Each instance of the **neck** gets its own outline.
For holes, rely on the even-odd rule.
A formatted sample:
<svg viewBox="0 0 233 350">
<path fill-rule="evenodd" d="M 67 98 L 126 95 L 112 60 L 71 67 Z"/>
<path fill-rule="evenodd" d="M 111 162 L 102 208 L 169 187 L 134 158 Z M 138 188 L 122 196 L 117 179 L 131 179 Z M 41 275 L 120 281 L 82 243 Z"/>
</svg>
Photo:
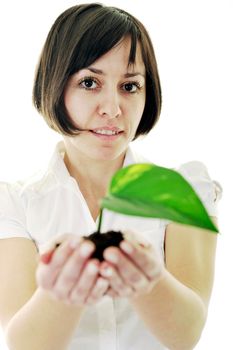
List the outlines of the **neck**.
<svg viewBox="0 0 233 350">
<path fill-rule="evenodd" d="M 70 174 L 77 182 L 80 190 L 86 202 L 86 203 L 95 222 L 99 214 L 100 208 L 100 200 L 105 196 L 106 196 L 110 181 L 115 172 L 122 167 L 125 155 L 123 152 L 121 155 L 114 159 L 109 160 L 105 159 L 93 159 L 80 152 L 72 147 L 66 147 L 65 152 L 64 161 L 68 170 Z"/>
<path fill-rule="evenodd" d="M 112 160 L 98 160 L 88 159 L 80 155 L 73 155 L 68 152 L 65 153 L 64 161 L 69 172 L 71 176 L 75 178 L 81 190 L 88 196 L 88 193 L 97 198 L 103 197 L 106 193 L 111 179 L 115 172 L 122 167 L 125 155 L 122 155 L 116 159 Z"/>
</svg>

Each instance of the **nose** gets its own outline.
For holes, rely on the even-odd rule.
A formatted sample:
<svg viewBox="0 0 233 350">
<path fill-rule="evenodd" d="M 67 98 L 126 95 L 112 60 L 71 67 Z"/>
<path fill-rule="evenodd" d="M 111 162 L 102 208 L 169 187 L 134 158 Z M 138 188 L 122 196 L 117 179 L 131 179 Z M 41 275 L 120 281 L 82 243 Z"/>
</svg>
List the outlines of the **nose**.
<svg viewBox="0 0 233 350">
<path fill-rule="evenodd" d="M 100 100 L 99 105 L 98 112 L 100 116 L 104 116 L 109 118 L 111 119 L 119 117 L 121 114 L 120 99 L 117 91 L 114 91 L 112 88 L 111 90 L 103 92 L 103 96 L 101 98 L 101 102 Z"/>
</svg>

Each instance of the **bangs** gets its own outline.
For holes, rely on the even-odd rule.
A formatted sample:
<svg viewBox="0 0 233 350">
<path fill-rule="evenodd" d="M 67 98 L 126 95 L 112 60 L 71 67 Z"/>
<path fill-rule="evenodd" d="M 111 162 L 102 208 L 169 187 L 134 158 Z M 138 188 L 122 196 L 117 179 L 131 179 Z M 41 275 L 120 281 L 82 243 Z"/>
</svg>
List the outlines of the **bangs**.
<svg viewBox="0 0 233 350">
<path fill-rule="evenodd" d="M 67 76 L 73 75 L 75 73 L 79 70 L 90 66 L 95 61 L 114 47 L 118 46 L 126 37 L 130 37 L 131 41 L 131 46 L 128 61 L 128 65 L 135 63 L 137 47 L 137 43 L 140 38 L 140 34 L 137 27 L 129 17 L 125 13 L 114 9 L 116 8 L 100 8 L 95 17 L 94 22 L 92 14 L 92 21 L 89 25 L 86 21 L 86 29 L 74 49 L 71 60 L 73 63 L 69 66 L 73 68 L 67 72 Z M 80 28 L 80 19 L 78 25 Z"/>
</svg>

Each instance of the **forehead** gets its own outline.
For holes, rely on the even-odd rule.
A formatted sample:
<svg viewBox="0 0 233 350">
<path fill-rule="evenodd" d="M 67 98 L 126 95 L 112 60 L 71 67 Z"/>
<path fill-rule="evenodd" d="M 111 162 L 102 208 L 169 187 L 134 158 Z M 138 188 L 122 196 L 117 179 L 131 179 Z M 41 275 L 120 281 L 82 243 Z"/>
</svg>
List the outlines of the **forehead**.
<svg viewBox="0 0 233 350">
<path fill-rule="evenodd" d="M 115 46 L 91 64 L 92 65 L 99 66 L 103 64 L 111 65 L 112 64 L 118 66 L 124 66 L 125 70 L 128 71 L 141 70 L 144 74 L 145 70 L 145 67 L 141 51 L 141 46 L 139 42 L 137 42 L 137 47 L 136 51 L 135 60 L 134 62 L 129 62 L 130 60 L 131 42 L 131 38 L 130 37 L 126 37 L 118 42 Z"/>
</svg>

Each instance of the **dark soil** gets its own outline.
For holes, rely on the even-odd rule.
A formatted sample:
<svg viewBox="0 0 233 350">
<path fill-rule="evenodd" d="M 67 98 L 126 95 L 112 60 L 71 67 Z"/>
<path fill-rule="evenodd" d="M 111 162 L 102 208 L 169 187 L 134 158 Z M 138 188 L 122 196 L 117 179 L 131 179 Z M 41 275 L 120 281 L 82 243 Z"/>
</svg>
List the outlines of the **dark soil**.
<svg viewBox="0 0 233 350">
<path fill-rule="evenodd" d="M 96 248 L 91 257 L 92 258 L 96 258 L 102 261 L 104 260 L 103 253 L 103 252 L 106 248 L 110 246 L 114 246 L 118 247 L 120 243 L 124 238 L 121 232 L 119 231 L 108 231 L 110 232 L 103 233 L 95 232 L 92 234 L 88 236 L 84 236 L 84 238 L 91 241 L 95 244 Z"/>
</svg>

